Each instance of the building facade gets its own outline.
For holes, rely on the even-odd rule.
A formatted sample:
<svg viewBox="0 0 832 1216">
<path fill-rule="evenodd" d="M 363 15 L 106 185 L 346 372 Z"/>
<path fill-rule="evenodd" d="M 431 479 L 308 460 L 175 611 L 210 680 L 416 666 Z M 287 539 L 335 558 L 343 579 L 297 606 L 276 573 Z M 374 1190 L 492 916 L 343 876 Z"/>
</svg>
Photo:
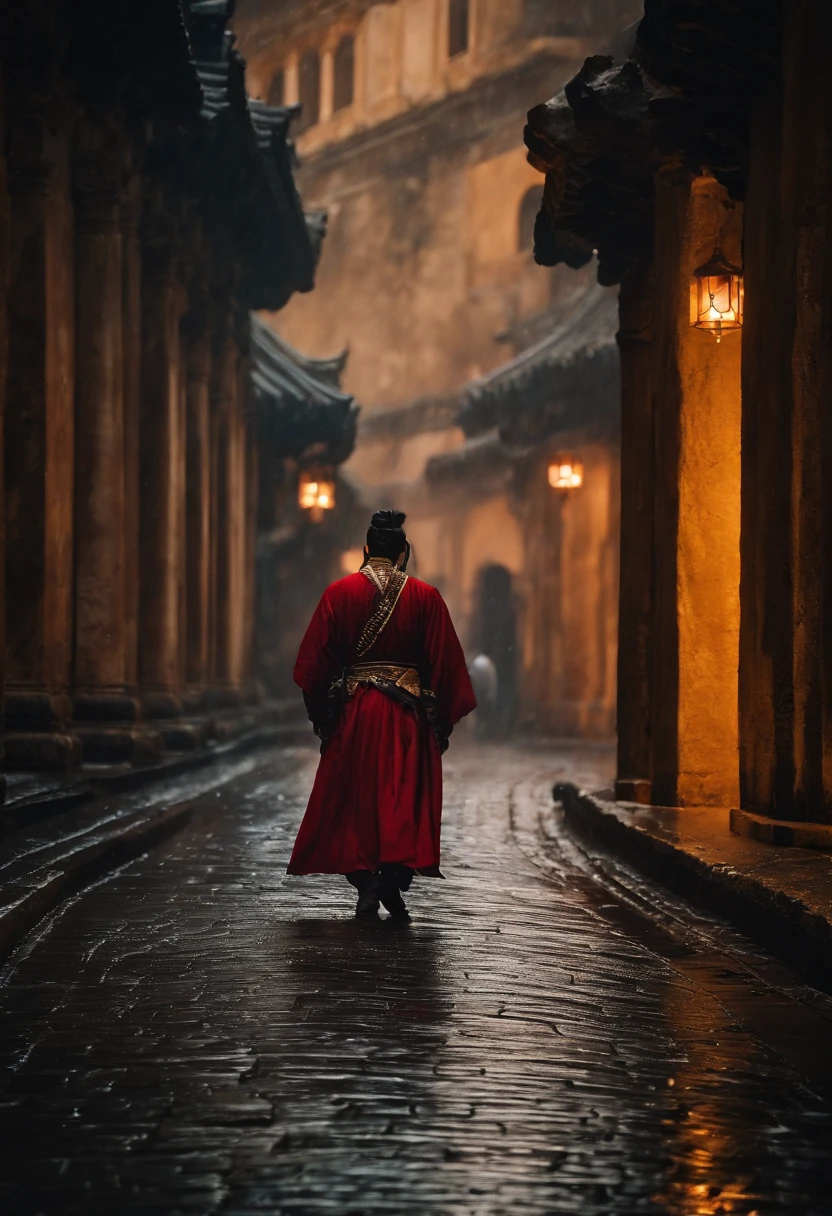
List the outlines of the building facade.
<svg viewBox="0 0 832 1216">
<path fill-rule="evenodd" d="M 520 0 L 397 0 L 393 3 L 292 4 L 252 0 L 240 5 L 235 24 L 254 89 L 261 97 L 301 104 L 299 147 L 303 195 L 330 215 L 315 298 L 296 297 L 272 322 L 291 342 L 322 357 L 347 346 L 351 354 L 344 383 L 364 403 L 357 447 L 345 470 L 367 511 L 391 502 L 407 511 L 418 575 L 441 587 L 470 652 L 482 635 L 482 587 L 496 566 L 511 576 L 506 611 L 516 599 L 515 682 L 527 692 L 540 632 L 525 626 L 526 585 L 546 576 L 548 558 L 542 548 L 527 549 L 525 511 L 511 494 L 473 492 L 467 501 L 440 492 L 438 468 L 427 478 L 428 463 L 461 450 L 469 437 L 457 419 L 465 385 L 487 375 L 561 325 L 575 301 L 574 283 L 563 269 L 548 270 L 533 263 L 533 229 L 542 191 L 539 173 L 528 164 L 520 130 L 534 90 L 569 78 L 586 55 L 615 39 L 638 9 L 624 1 L 546 5 Z M 558 712 L 518 703 L 518 714 L 553 729 L 564 720 Z"/>
</svg>

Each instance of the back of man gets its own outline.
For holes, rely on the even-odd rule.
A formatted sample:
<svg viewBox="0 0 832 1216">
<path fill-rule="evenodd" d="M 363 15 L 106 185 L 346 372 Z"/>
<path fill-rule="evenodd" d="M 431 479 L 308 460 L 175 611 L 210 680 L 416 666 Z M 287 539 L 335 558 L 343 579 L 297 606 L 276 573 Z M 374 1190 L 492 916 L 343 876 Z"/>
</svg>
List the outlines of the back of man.
<svg viewBox="0 0 832 1216">
<path fill-rule="evenodd" d="M 324 593 L 300 648 L 295 674 L 322 745 L 321 760 L 309 804 L 288 869 L 292 874 L 343 873 L 359 891 L 357 914 L 376 915 L 380 902 L 399 918 L 407 918 L 401 895 L 415 873 L 438 876 L 442 796 L 441 757 L 454 723 L 477 706 L 464 656 L 444 601 L 436 590 L 404 573 L 408 549 L 401 512 L 377 512 L 370 526 L 363 570 L 334 584 Z"/>
</svg>

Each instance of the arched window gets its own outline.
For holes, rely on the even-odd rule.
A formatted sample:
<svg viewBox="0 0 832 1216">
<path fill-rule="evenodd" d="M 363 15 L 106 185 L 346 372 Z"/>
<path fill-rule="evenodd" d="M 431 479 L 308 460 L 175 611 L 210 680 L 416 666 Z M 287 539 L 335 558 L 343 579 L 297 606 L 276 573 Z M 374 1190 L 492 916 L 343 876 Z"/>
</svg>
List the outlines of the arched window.
<svg viewBox="0 0 832 1216">
<path fill-rule="evenodd" d="M 465 52 L 469 49 L 469 0 L 449 0 L 448 55 L 450 59 Z"/>
<path fill-rule="evenodd" d="M 348 107 L 352 104 L 354 97 L 354 38 L 350 35 L 345 35 L 340 41 L 334 54 L 334 77 L 333 110 L 338 111 Z"/>
<path fill-rule="evenodd" d="M 320 58 L 317 50 L 309 50 L 302 55 L 299 66 L 299 98 L 302 108 L 299 125 L 299 130 L 303 131 L 318 124 L 320 114 Z"/>
<path fill-rule="evenodd" d="M 542 189 L 539 185 L 528 189 L 522 198 L 518 212 L 518 250 L 523 252 L 532 251 L 534 243 L 534 232 L 536 218 L 541 205 Z"/>
<path fill-rule="evenodd" d="M 283 68 L 279 68 L 273 75 L 269 88 L 267 99 L 268 104 L 274 106 L 283 106 L 285 99 L 285 74 Z"/>
</svg>

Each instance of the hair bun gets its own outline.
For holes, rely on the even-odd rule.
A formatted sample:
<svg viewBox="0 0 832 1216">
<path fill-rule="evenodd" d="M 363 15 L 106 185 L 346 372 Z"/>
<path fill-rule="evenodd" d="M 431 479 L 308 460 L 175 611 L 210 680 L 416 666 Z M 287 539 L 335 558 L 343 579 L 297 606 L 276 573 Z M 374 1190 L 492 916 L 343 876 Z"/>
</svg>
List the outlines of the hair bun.
<svg viewBox="0 0 832 1216">
<path fill-rule="evenodd" d="M 396 530 L 401 529 L 407 516 L 404 512 L 392 510 L 382 510 L 375 513 L 372 518 L 371 527 L 380 530 Z"/>
</svg>

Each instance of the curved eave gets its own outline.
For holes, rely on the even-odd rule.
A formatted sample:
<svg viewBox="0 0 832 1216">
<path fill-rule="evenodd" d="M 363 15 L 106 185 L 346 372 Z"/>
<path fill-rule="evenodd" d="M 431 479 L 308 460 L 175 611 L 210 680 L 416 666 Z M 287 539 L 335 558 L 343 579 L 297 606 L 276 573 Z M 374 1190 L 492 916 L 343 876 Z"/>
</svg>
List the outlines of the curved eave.
<svg viewBox="0 0 832 1216">
<path fill-rule="evenodd" d="M 618 392 L 618 354 L 615 337 L 618 323 L 617 292 L 593 285 L 569 310 L 553 332 L 508 363 L 466 386 L 457 420 L 469 437 L 499 426 L 507 434 L 527 437 L 530 442 L 557 431 L 558 427 L 579 425 L 581 418 L 614 418 Z"/>
<path fill-rule="evenodd" d="M 226 233 L 243 267 L 241 294 L 249 308 L 280 309 L 296 291 L 307 292 L 313 287 L 317 252 L 310 236 L 293 175 L 293 150 L 288 137 L 292 108 L 271 106 L 248 98 L 245 88 L 245 63 L 233 47 L 233 37 L 226 28 L 234 7 L 230 0 L 197 0 L 189 7 L 189 28 L 195 51 L 195 62 L 203 97 L 198 132 L 189 138 L 183 163 L 175 170 L 190 181 L 192 190 L 203 202 L 203 210 Z"/>
<path fill-rule="evenodd" d="M 342 463 L 353 451 L 357 428 L 358 409 L 352 397 L 327 380 L 317 378 L 299 363 L 304 357 L 295 352 L 282 340 L 278 340 L 271 329 L 256 317 L 251 318 L 251 376 L 256 406 L 256 420 L 259 435 L 277 455 L 299 457 L 310 451 L 334 464 Z"/>
</svg>

